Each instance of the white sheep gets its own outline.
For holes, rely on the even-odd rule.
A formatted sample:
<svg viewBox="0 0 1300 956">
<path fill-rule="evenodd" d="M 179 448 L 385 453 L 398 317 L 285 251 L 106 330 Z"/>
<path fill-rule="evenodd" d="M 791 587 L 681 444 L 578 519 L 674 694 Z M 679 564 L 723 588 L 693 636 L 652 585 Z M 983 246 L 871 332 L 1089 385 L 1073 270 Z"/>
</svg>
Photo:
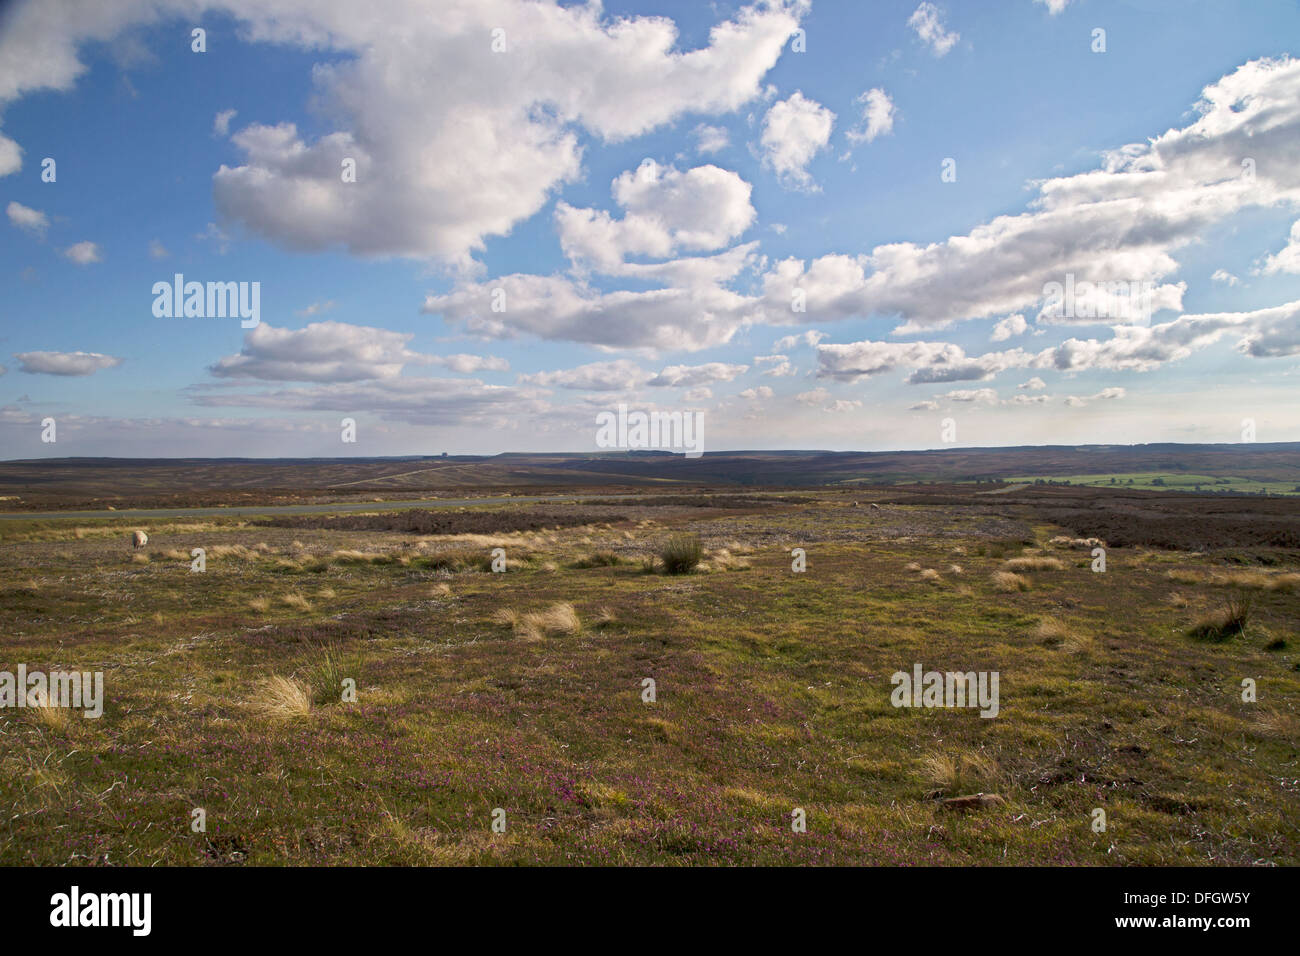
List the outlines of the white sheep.
<svg viewBox="0 0 1300 956">
<path fill-rule="evenodd" d="M 146 546 L 148 542 L 148 536 L 144 531 L 138 530 L 133 533 L 132 539 L 133 549 L 138 550 Z"/>
</svg>

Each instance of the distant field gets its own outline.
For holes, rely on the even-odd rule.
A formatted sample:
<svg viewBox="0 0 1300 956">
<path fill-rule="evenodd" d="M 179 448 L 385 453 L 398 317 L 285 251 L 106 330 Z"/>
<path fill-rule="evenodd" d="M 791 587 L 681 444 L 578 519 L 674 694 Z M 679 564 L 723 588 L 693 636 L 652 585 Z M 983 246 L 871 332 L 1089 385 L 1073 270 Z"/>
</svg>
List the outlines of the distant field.
<svg viewBox="0 0 1300 956">
<path fill-rule="evenodd" d="M 1033 503 L 1036 493 L 1073 522 L 1114 515 L 1116 530 L 1158 536 L 1201 520 L 1177 503 L 1200 499 L 1057 490 L 893 504 L 874 493 L 815 492 L 784 503 L 761 497 L 568 503 L 504 504 L 455 517 L 304 520 L 299 527 L 257 526 L 252 519 L 147 524 L 149 547 L 132 552 L 129 521 L 0 523 L 0 667 L 102 671 L 108 700 L 98 720 L 47 708 L 0 710 L 0 864 L 98 865 L 389 864 L 1300 864 L 1300 548 L 1241 546 L 1198 551 L 1109 544 L 1105 573 L 1094 572 L 1092 547 Z M 1000 673 L 1000 713 L 988 720 L 973 710 L 893 707 L 891 675 L 914 667 Z M 1295 521 L 1291 499 L 1207 500 L 1220 539 L 1247 541 L 1258 516 L 1241 508 L 1271 506 L 1268 528 Z M 667 574 L 658 552 L 679 533 L 699 535 L 704 561 L 693 573 Z M 1248 606 L 1241 628 L 1224 623 L 1232 601 Z M 793 572 L 791 548 L 806 550 L 807 571 Z M 192 572 L 192 548 L 205 549 L 206 570 Z M 1242 700 L 1245 678 L 1257 682 L 1257 701 Z M 994 793 L 983 806 L 945 800 Z M 505 572 L 492 572 L 493 549 L 504 549 Z M 806 814 L 806 833 L 791 828 L 796 809 Z M 1106 832 L 1093 830 L 1096 809 L 1106 811 Z"/>
<path fill-rule="evenodd" d="M 1300 494 L 1300 481 L 1274 481 L 1228 476 L 1201 475 L 1169 472 L 1137 472 L 1113 474 L 1051 475 L 1015 476 L 1004 479 L 1010 483 L 1032 483 L 1039 480 L 1082 485 L 1116 487 L 1127 487 L 1151 490 L 1254 493 L 1263 492 L 1269 494 Z"/>
</svg>

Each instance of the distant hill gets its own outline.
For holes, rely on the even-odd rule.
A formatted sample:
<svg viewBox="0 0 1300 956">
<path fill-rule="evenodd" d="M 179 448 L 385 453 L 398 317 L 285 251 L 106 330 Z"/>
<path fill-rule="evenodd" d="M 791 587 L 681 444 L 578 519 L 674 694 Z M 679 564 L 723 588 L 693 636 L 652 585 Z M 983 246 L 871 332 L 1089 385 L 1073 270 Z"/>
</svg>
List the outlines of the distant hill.
<svg viewBox="0 0 1300 956">
<path fill-rule="evenodd" d="M 397 495 L 627 487 L 802 487 L 939 482 L 1053 480 L 1191 489 L 1205 479 L 1204 490 L 1291 492 L 1300 482 L 1300 443 L 1214 444 L 1164 444 L 1137 445 L 1038 446 L 886 452 L 744 451 L 709 453 L 698 459 L 628 453 L 308 459 L 145 459 L 77 458 L 0 462 L 0 506 L 19 511 L 40 504 L 61 507 L 94 501 L 231 502 Z"/>
</svg>

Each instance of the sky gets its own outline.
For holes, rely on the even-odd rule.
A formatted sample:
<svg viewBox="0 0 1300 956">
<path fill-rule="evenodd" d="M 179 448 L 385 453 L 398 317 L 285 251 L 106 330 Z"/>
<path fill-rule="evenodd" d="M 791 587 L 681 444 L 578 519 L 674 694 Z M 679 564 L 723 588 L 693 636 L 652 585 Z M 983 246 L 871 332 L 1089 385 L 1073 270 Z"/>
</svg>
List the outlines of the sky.
<svg viewBox="0 0 1300 956">
<path fill-rule="evenodd" d="M 600 414 L 625 409 L 692 416 L 706 452 L 745 449 L 867 450 L 1048 444 L 1300 441 L 1300 57 L 1300 5 L 1291 0 L 1079 0 L 550 3 L 543 0 L 219 0 L 48 0 L 3 4 L 0 24 L 0 457 L 299 457 L 597 451 Z M 209 282 L 244 291 L 245 315 L 214 307 Z M 201 290 L 174 315 L 175 275 Z"/>
</svg>

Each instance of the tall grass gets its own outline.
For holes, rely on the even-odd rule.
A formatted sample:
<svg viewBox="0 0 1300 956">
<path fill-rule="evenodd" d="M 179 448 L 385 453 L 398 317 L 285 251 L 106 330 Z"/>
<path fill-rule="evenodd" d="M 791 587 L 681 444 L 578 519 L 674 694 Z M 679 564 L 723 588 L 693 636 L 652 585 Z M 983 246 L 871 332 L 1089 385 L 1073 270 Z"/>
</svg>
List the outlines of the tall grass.
<svg viewBox="0 0 1300 956">
<path fill-rule="evenodd" d="M 1198 619 L 1193 625 L 1189 632 L 1192 637 L 1216 643 L 1225 641 L 1244 632 L 1254 605 L 1254 595 L 1244 589 L 1234 589 L 1223 596 L 1219 607 Z"/>
<path fill-rule="evenodd" d="M 699 536 L 692 533 L 684 533 L 671 536 L 660 549 L 659 557 L 666 574 L 680 574 L 689 573 L 697 568 L 703 557 L 703 549 Z"/>
</svg>

